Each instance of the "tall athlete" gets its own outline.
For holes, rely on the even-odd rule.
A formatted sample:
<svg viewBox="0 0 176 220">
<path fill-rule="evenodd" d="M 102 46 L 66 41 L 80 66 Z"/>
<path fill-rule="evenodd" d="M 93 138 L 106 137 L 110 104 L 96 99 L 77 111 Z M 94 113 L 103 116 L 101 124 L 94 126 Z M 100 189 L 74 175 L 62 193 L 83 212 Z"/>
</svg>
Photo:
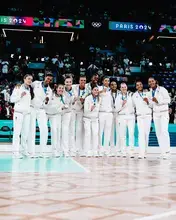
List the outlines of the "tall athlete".
<svg viewBox="0 0 176 220">
<path fill-rule="evenodd" d="M 64 112 L 62 120 L 63 120 L 62 133 L 62 143 L 64 151 L 64 153 L 66 157 L 71 156 L 76 156 L 76 152 L 75 135 L 75 112 L 73 106 L 74 108 L 75 99 L 73 87 L 73 81 L 72 77 L 68 75 L 65 79 L 65 90 L 64 94 L 67 98 L 68 102 L 68 109 L 65 109 Z"/>
<path fill-rule="evenodd" d="M 100 104 L 101 100 L 99 96 L 99 90 L 97 86 L 96 86 L 92 88 L 92 94 L 86 97 L 84 105 L 84 119 L 83 117 L 84 125 L 84 129 L 85 133 L 84 140 L 84 151 L 86 152 L 86 156 L 88 157 L 95 156 L 99 156 L 98 150 L 99 142 L 99 135 L 98 137 L 99 131 L 99 112 Z"/>
<path fill-rule="evenodd" d="M 11 96 L 10 99 L 12 103 L 15 103 L 14 109 L 13 122 L 14 129 L 13 136 L 13 144 L 12 142 L 13 149 L 13 153 L 15 158 L 19 158 L 19 159 L 23 158 L 23 154 L 25 156 L 31 156 L 29 155 L 28 142 L 27 144 L 28 134 L 30 130 L 29 124 L 30 126 L 30 109 L 31 101 L 34 97 L 33 90 L 31 86 L 33 77 L 28 74 L 24 76 L 24 82 L 20 87 L 16 86 L 13 91 Z M 20 134 L 21 136 L 21 148 L 20 145 Z"/>
<path fill-rule="evenodd" d="M 83 123 L 83 108 L 85 99 L 88 94 L 86 83 L 86 76 L 80 76 L 79 79 L 79 84 L 73 86 L 74 95 L 75 97 L 75 101 L 73 107 L 74 113 L 75 118 L 71 117 L 73 118 L 71 119 L 75 121 L 75 126 L 76 150 L 78 154 L 84 156 L 83 145 L 83 138 L 84 134 Z"/>
<path fill-rule="evenodd" d="M 167 159 L 169 158 L 170 148 L 170 138 L 168 130 L 169 119 L 169 115 L 168 106 L 171 101 L 168 91 L 163 87 L 158 85 L 156 80 L 152 77 L 151 76 L 148 80 L 148 83 L 150 87 L 150 102 L 152 106 L 153 110 L 153 118 L 155 126 L 156 134 L 161 151 L 161 155 L 160 158 Z"/>
<path fill-rule="evenodd" d="M 115 105 L 116 107 L 118 122 L 119 129 L 120 143 L 121 153 L 123 157 L 126 157 L 127 153 L 126 142 L 126 131 L 128 127 L 129 140 L 130 152 L 130 157 L 132 158 L 134 157 L 133 153 L 134 149 L 134 137 L 135 119 L 135 115 L 134 106 L 132 98 L 132 94 L 127 90 L 128 88 L 126 84 L 125 83 L 121 83 L 120 88 L 121 91 L 119 95 L 117 96 Z"/>
<path fill-rule="evenodd" d="M 52 90 L 50 87 L 50 83 L 52 82 L 53 78 L 52 74 L 48 73 L 45 78 L 44 81 L 35 81 L 32 83 L 32 87 L 34 92 L 34 98 L 31 103 L 31 114 L 30 127 L 29 138 L 28 142 L 30 150 L 29 154 L 30 153 L 32 157 L 35 157 L 35 138 L 36 124 L 36 120 L 37 120 L 40 132 L 40 136 L 39 157 L 45 157 L 44 150 L 47 144 L 48 134 L 47 118 L 46 115 L 45 106 L 48 102 L 52 95 Z"/>
<path fill-rule="evenodd" d="M 110 84 L 111 103 L 112 107 L 113 117 L 111 133 L 111 139 L 110 143 L 111 149 L 111 156 L 121 156 L 120 148 L 120 144 L 119 139 L 120 141 L 119 134 L 119 126 L 117 122 L 118 118 L 117 120 L 116 104 L 115 106 L 116 99 L 120 91 L 119 92 L 118 87 L 117 80 L 115 79 L 111 79 Z"/>
<path fill-rule="evenodd" d="M 61 136 L 62 122 L 62 118 L 63 110 L 68 108 L 67 103 L 66 97 L 64 95 L 64 85 L 60 84 L 58 84 L 54 91 L 51 98 L 46 106 L 46 111 L 47 117 L 50 123 L 51 129 L 51 137 L 52 149 L 52 153 L 53 157 L 57 157 L 62 156 L 63 152 L 63 150 L 61 144 Z"/>
<path fill-rule="evenodd" d="M 149 139 L 150 130 L 151 126 L 152 114 L 152 110 L 149 101 L 149 92 L 145 92 L 143 88 L 143 85 L 141 81 L 137 81 L 136 83 L 136 87 L 137 91 L 133 94 L 133 102 L 135 106 L 136 110 L 137 119 L 138 131 L 139 149 L 139 153 L 138 158 L 141 159 L 145 158 L 146 153 L 147 151 Z"/>
<path fill-rule="evenodd" d="M 109 87 L 109 77 L 106 77 L 106 75 L 103 79 L 103 85 L 99 87 L 99 92 L 101 99 L 100 105 L 99 120 L 99 133 L 100 151 L 100 156 L 102 156 L 105 154 L 109 156 L 111 156 L 111 150 L 110 145 L 111 133 L 113 118 L 112 108 L 111 93 Z"/>
</svg>

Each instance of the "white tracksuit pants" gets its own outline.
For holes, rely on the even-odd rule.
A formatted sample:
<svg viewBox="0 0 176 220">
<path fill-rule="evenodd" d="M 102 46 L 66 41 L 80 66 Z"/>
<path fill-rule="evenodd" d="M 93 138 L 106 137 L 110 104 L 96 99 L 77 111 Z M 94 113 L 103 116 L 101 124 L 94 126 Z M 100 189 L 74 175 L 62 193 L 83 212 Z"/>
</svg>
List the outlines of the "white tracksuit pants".
<svg viewBox="0 0 176 220">
<path fill-rule="evenodd" d="M 68 153 L 70 150 L 69 143 L 70 145 L 70 123 L 72 115 L 72 112 L 67 112 L 63 114 L 62 117 L 62 123 L 61 127 L 62 131 L 61 134 L 62 132 L 62 148 L 65 153 Z"/>
<path fill-rule="evenodd" d="M 111 149 L 115 154 L 115 152 L 119 152 L 120 150 L 120 145 L 119 130 L 119 126 L 118 122 L 117 113 L 113 113 L 112 127 L 111 132 L 111 138 L 110 143 Z"/>
<path fill-rule="evenodd" d="M 48 133 L 47 118 L 46 113 L 44 109 L 39 109 L 31 108 L 31 118 L 30 125 L 29 142 L 29 146 L 30 150 L 29 153 L 34 154 L 35 154 L 35 144 L 36 126 L 36 120 L 37 120 L 40 132 L 40 148 L 39 150 L 41 154 L 43 153 L 45 148 L 47 144 L 48 137 Z"/>
<path fill-rule="evenodd" d="M 128 118 L 128 116 L 124 115 L 119 115 L 117 119 L 118 119 L 119 129 L 120 148 L 122 153 L 126 153 L 126 138 L 127 128 L 128 130 L 129 138 L 129 142 L 130 150 L 133 150 L 134 148 L 134 135 L 135 121 L 135 117 L 133 118 Z"/>
<path fill-rule="evenodd" d="M 96 152 L 98 151 L 99 137 L 99 123 L 98 118 L 91 119 L 89 118 L 85 118 L 84 116 L 83 120 L 84 126 L 85 137 L 84 135 L 84 152 L 86 153 L 91 151 L 92 152 Z"/>
<path fill-rule="evenodd" d="M 61 114 L 57 114 L 55 115 L 47 115 L 48 120 L 49 120 L 51 131 L 51 136 L 52 152 L 54 153 L 55 151 L 60 152 L 62 152 L 61 143 L 61 130 L 62 116 Z"/>
<path fill-rule="evenodd" d="M 151 122 L 152 118 L 151 115 L 146 115 L 144 116 L 137 116 L 138 133 L 138 140 L 139 150 L 139 154 L 140 156 L 144 156 L 148 147 L 149 139 L 150 130 L 151 126 Z"/>
<path fill-rule="evenodd" d="M 75 113 L 76 117 L 76 149 L 80 154 L 83 150 L 83 139 L 84 135 L 83 122 L 83 111 L 79 111 L 81 112 L 77 112 Z"/>
<path fill-rule="evenodd" d="M 20 134 L 21 136 L 21 143 L 22 149 L 26 154 L 28 150 L 28 145 L 27 140 L 28 142 L 28 137 L 30 126 L 30 113 L 25 115 L 21 113 L 15 112 L 14 111 L 13 122 L 13 128 L 14 126 L 13 133 L 13 152 L 19 154 L 21 150 L 20 149 Z"/>
<path fill-rule="evenodd" d="M 153 117 L 155 128 L 157 138 L 161 151 L 162 154 L 167 153 L 165 152 L 170 152 L 170 138 L 168 130 L 169 119 L 169 115 L 167 111 L 165 112 L 155 113 L 154 112 Z"/>
<path fill-rule="evenodd" d="M 113 113 L 101 112 L 99 112 L 99 136 L 100 150 L 110 151 L 110 146 L 111 134 L 113 119 Z M 104 135 L 104 144 L 102 143 L 103 141 L 103 133 Z M 104 148 L 101 147 L 104 146 Z"/>
<path fill-rule="evenodd" d="M 76 113 L 73 109 L 71 113 L 70 123 L 69 128 L 70 126 L 69 133 L 69 148 L 71 152 L 76 152 Z"/>
</svg>

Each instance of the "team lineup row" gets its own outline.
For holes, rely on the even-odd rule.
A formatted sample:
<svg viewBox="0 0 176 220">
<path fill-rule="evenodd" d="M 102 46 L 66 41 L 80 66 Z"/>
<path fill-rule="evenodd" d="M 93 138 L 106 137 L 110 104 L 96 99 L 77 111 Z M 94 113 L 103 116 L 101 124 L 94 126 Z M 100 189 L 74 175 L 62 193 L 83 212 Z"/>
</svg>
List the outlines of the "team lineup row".
<svg viewBox="0 0 176 220">
<path fill-rule="evenodd" d="M 124 83 L 120 83 L 120 91 L 118 88 L 116 80 L 105 77 L 102 82 L 102 86 L 97 86 L 96 75 L 93 76 L 91 82 L 86 84 L 86 76 L 81 76 L 77 85 L 72 85 L 72 77 L 66 76 L 64 84 L 58 84 L 56 88 L 51 89 L 50 84 L 53 78 L 51 74 L 48 74 L 43 82 L 39 81 L 32 82 L 33 79 L 31 75 L 24 76 L 24 84 L 15 86 L 11 96 L 11 102 L 14 103 L 14 116 L 13 153 L 15 158 L 22 158 L 25 156 L 33 158 L 38 156 L 45 157 L 45 152 L 48 136 L 48 128 L 47 124 L 49 120 L 51 128 L 52 157 L 67 156 L 65 157 L 78 155 L 83 156 L 119 156 L 126 157 L 128 153 L 132 159 L 134 156 L 134 137 L 135 121 L 137 118 L 139 145 L 139 159 L 145 158 L 147 150 L 152 117 L 154 122 L 157 137 L 161 152 L 161 158 L 166 159 L 169 157 L 170 149 L 170 139 L 168 131 L 169 115 L 168 110 L 168 106 L 170 102 L 170 97 L 167 90 L 163 87 L 159 86 L 154 78 L 149 78 L 148 83 L 151 91 L 144 91 L 142 81 L 136 81 L 136 92 L 132 93 L 128 91 L 128 86 Z M 39 155 L 36 154 L 35 141 L 36 119 L 40 130 L 40 150 Z M 129 141 L 129 151 L 127 151 L 126 142 L 126 129 L 128 129 Z"/>
</svg>

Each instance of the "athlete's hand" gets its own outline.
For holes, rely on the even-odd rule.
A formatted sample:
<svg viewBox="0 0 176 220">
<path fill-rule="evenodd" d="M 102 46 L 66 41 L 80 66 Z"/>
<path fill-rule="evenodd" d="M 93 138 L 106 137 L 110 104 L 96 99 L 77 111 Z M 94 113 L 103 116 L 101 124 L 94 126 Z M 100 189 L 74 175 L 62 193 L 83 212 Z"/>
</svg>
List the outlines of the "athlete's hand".
<svg viewBox="0 0 176 220">
<path fill-rule="evenodd" d="M 21 97 L 21 98 L 26 95 L 26 92 L 22 92 Z"/>
<path fill-rule="evenodd" d="M 77 102 L 77 97 L 74 97 L 72 104 L 73 105 L 75 105 L 76 100 Z"/>
<path fill-rule="evenodd" d="M 127 100 L 124 100 L 122 104 L 122 108 L 127 102 Z"/>
<path fill-rule="evenodd" d="M 155 96 L 154 98 L 153 96 L 152 100 L 153 102 L 158 103 L 158 101 Z"/>
<path fill-rule="evenodd" d="M 68 109 L 68 105 L 64 105 L 62 108 L 62 110 L 67 109 Z"/>
<path fill-rule="evenodd" d="M 96 106 L 94 104 L 91 108 L 91 112 L 92 111 L 94 110 Z"/>
<path fill-rule="evenodd" d="M 45 102 L 45 104 L 48 104 L 49 99 L 50 98 L 46 97 Z"/>
<path fill-rule="evenodd" d="M 83 104 L 85 99 L 84 98 L 80 98 L 80 102 Z"/>
<path fill-rule="evenodd" d="M 144 98 L 143 101 L 145 101 L 148 105 L 149 103 L 148 98 Z"/>
</svg>

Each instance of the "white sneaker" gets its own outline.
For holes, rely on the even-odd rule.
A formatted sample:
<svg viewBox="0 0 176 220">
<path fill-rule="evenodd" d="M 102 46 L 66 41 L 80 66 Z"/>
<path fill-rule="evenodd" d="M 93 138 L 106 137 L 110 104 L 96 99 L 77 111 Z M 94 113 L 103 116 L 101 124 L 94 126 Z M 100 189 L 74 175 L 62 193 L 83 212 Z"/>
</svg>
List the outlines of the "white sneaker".
<svg viewBox="0 0 176 220">
<path fill-rule="evenodd" d="M 44 156 L 43 153 L 39 153 L 38 157 L 41 158 L 45 157 Z"/>
<path fill-rule="evenodd" d="M 123 158 L 126 158 L 127 156 L 126 152 L 123 152 L 122 155 Z"/>
<path fill-rule="evenodd" d="M 92 157 L 93 156 L 92 151 L 88 151 L 86 155 L 86 157 Z"/>
<path fill-rule="evenodd" d="M 23 155 L 19 153 L 14 153 L 13 155 L 13 159 L 23 159 Z"/>
<path fill-rule="evenodd" d="M 21 154 L 25 157 L 30 157 L 30 153 L 28 152 L 24 152 Z"/>
<path fill-rule="evenodd" d="M 49 155 L 43 154 L 45 153 L 40 153 L 39 156 L 39 158 L 49 158 Z"/>
<path fill-rule="evenodd" d="M 163 160 L 167 160 L 170 159 L 170 153 L 169 152 L 164 154 L 163 155 Z"/>
<path fill-rule="evenodd" d="M 93 154 L 94 157 L 99 157 L 99 155 L 98 151 L 95 151 Z"/>
<path fill-rule="evenodd" d="M 61 156 L 60 152 L 56 151 L 55 150 L 52 154 L 52 158 L 53 157 L 57 158 Z"/>
<path fill-rule="evenodd" d="M 121 152 L 116 152 L 116 157 L 121 157 L 122 156 Z"/>
<path fill-rule="evenodd" d="M 157 156 L 158 159 L 163 159 L 163 154 L 159 154 L 161 155 Z"/>
<path fill-rule="evenodd" d="M 70 153 L 71 158 L 72 157 L 76 157 L 76 152 L 72 151 Z"/>
<path fill-rule="evenodd" d="M 29 158 L 34 159 L 34 158 L 38 158 L 38 156 L 33 153 L 30 154 L 29 152 Z"/>
<path fill-rule="evenodd" d="M 70 156 L 69 152 L 64 152 L 64 156 L 66 157 L 70 157 Z"/>
<path fill-rule="evenodd" d="M 86 153 L 83 151 L 79 153 L 79 156 L 82 157 L 86 157 Z"/>
<path fill-rule="evenodd" d="M 105 152 L 102 146 L 98 149 L 100 149 L 99 152 L 99 156 L 101 157 L 105 156 Z"/>
<path fill-rule="evenodd" d="M 130 158 L 134 158 L 134 152 L 133 151 L 129 153 Z"/>
<path fill-rule="evenodd" d="M 106 156 L 111 157 L 115 157 L 115 153 L 113 152 L 108 152 L 110 153 Z"/>
<path fill-rule="evenodd" d="M 138 159 L 144 159 L 144 156 L 138 155 Z"/>
</svg>

